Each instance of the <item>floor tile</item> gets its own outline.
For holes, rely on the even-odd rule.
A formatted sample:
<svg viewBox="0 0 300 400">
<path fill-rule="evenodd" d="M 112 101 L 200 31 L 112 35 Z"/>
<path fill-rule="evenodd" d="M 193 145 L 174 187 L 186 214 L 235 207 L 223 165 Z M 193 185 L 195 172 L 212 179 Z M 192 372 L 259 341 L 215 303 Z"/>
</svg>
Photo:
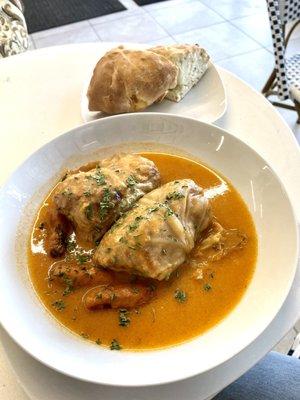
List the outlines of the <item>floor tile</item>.
<svg viewBox="0 0 300 400">
<path fill-rule="evenodd" d="M 296 332 L 293 328 L 273 349 L 275 351 L 285 354 L 287 354 L 289 350 L 292 345 L 297 333 Z"/>
<path fill-rule="evenodd" d="M 182 34 L 173 36 L 178 43 L 197 43 L 205 48 L 211 56 L 214 61 L 232 57 L 236 55 L 241 54 L 257 49 L 261 47 L 258 43 L 254 41 L 238 29 L 228 22 L 214 25 Z"/>
<path fill-rule="evenodd" d="M 89 25 L 84 27 L 75 29 L 69 31 L 48 35 L 44 37 L 40 38 L 34 37 L 34 41 L 37 48 L 59 45 L 75 43 L 93 42 L 100 41 L 92 27 Z"/>
<path fill-rule="evenodd" d="M 94 26 L 100 23 L 104 23 L 128 17 L 137 15 L 138 14 L 142 14 L 146 13 L 141 7 L 137 7 L 135 8 L 129 9 L 122 11 L 121 11 L 104 16 L 89 19 L 90 24 Z"/>
<path fill-rule="evenodd" d="M 184 5 L 184 6 L 188 3 L 195 0 L 167 0 L 169 1 L 165 1 L 154 3 L 147 5 L 143 6 L 143 9 L 147 11 L 149 11 L 161 9 L 172 6 L 180 6 Z"/>
<path fill-rule="evenodd" d="M 82 21 L 70 24 L 69 24 L 54 28 L 49 29 L 34 33 L 31 35 L 35 41 L 35 39 L 40 39 L 51 35 L 58 34 L 88 27 L 90 27 L 90 25 L 88 21 Z"/>
<path fill-rule="evenodd" d="M 265 1 L 261 0 L 240 0 L 236 1 L 232 0 L 201 0 L 201 2 L 209 7 L 218 13 L 224 18 L 228 20 L 245 16 L 251 15 L 266 10 L 266 5 Z"/>
<path fill-rule="evenodd" d="M 163 38 L 162 38 L 152 41 L 147 42 L 147 45 L 151 46 L 164 45 L 169 45 L 174 44 L 176 43 L 175 38 L 174 40 L 171 36 L 167 36 Z"/>
<path fill-rule="evenodd" d="M 168 36 L 168 34 L 150 15 L 146 14 L 140 14 L 133 16 L 114 21 L 104 23 L 100 23 L 93 26 L 97 33 L 100 38 L 104 41 L 113 41 L 136 42 L 141 43 L 156 40 Z"/>
<path fill-rule="evenodd" d="M 189 1 L 184 4 L 184 11 L 181 6 L 177 5 L 151 10 L 148 11 L 165 30 L 171 34 L 178 34 L 222 22 L 224 22 L 224 19 L 207 7 L 198 1 Z"/>
<path fill-rule="evenodd" d="M 253 87 L 260 92 L 273 69 L 274 61 L 273 56 L 269 52 L 264 49 L 258 49 L 258 50 L 241 55 L 226 59 L 218 62 L 218 65 L 227 69 L 235 74 L 244 80 Z"/>
<path fill-rule="evenodd" d="M 133 0 L 120 0 L 120 4 L 121 2 L 128 10 L 135 9 L 139 9 L 139 7 L 135 1 Z"/>
<path fill-rule="evenodd" d="M 268 14 L 267 12 L 240 18 L 235 19 L 230 22 L 242 31 L 265 47 L 272 46 L 272 40 Z"/>
</svg>

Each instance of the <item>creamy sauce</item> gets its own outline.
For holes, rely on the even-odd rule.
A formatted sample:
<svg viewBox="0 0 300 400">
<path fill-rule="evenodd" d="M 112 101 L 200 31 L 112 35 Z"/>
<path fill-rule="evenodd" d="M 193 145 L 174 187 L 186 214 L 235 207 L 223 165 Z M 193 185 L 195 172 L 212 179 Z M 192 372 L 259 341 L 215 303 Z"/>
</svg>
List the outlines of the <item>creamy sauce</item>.
<svg viewBox="0 0 300 400">
<path fill-rule="evenodd" d="M 210 197 L 214 215 L 224 228 L 238 228 L 247 235 L 248 241 L 245 247 L 231 253 L 223 259 L 209 264 L 203 271 L 203 278 L 197 281 L 193 275 L 194 271 L 188 263 L 181 266 L 167 282 L 157 283 L 155 298 L 149 304 L 129 312 L 129 326 L 119 326 L 119 310 L 86 311 L 82 303 L 82 298 L 88 288 L 79 288 L 64 296 L 63 289 L 59 284 L 48 281 L 48 270 L 55 261 L 45 252 L 45 230 L 41 229 L 46 221 L 47 210 L 51 201 L 51 193 L 41 207 L 33 229 L 28 252 L 28 262 L 30 274 L 34 287 L 43 304 L 58 321 L 75 333 L 79 334 L 84 338 L 109 347 L 115 338 L 123 349 L 148 349 L 159 348 L 180 343 L 199 335 L 219 322 L 237 305 L 249 284 L 254 271 L 257 253 L 257 239 L 253 222 L 250 214 L 240 195 L 226 179 L 207 167 L 193 161 L 177 156 L 155 153 L 146 153 L 142 155 L 154 161 L 160 171 L 162 178 L 162 184 L 173 180 L 187 178 L 193 179 L 197 184 L 210 191 L 206 193 Z M 174 295 L 182 290 L 187 297 L 181 302 Z M 72 260 L 67 258 L 66 263 L 78 263 L 78 259 Z M 92 250 L 81 243 L 87 254 Z"/>
</svg>

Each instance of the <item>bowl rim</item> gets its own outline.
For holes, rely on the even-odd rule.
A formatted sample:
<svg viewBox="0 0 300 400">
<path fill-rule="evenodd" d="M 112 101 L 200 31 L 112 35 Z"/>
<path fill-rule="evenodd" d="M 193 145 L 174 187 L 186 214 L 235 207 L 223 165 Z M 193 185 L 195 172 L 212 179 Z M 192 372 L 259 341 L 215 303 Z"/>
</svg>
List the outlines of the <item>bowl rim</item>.
<svg viewBox="0 0 300 400">
<path fill-rule="evenodd" d="M 1 325 L 12 339 L 16 343 L 28 354 L 41 363 L 54 370 L 65 375 L 82 381 L 109 386 L 124 387 L 141 387 L 154 386 L 176 382 L 190 378 L 206 372 L 215 368 L 231 359 L 256 340 L 275 318 L 285 301 L 291 289 L 295 277 L 299 255 L 299 234 L 294 206 L 286 189 L 279 176 L 265 159 L 251 146 L 244 140 L 242 140 L 226 130 L 207 122 L 203 122 L 195 118 L 186 117 L 174 114 L 170 114 L 154 112 L 141 112 L 139 113 L 132 113 L 109 116 L 105 118 L 89 122 L 75 127 L 63 133 L 58 135 L 50 141 L 47 142 L 26 157 L 24 161 L 20 163 L 8 177 L 0 189 L 0 194 L 4 194 L 9 183 L 13 178 L 14 174 L 32 157 L 39 152 L 45 147 L 53 143 L 62 136 L 66 136 L 71 135 L 91 125 L 97 125 L 102 123 L 106 120 L 140 118 L 148 117 L 152 118 L 159 117 L 188 121 L 192 121 L 197 124 L 212 128 L 222 134 L 229 137 L 247 147 L 263 162 L 264 162 L 276 179 L 286 199 L 289 206 L 293 222 L 292 229 L 295 234 L 295 258 L 293 264 L 293 272 L 289 280 L 285 293 L 280 302 L 280 306 L 276 312 L 264 319 L 264 323 L 257 331 L 255 336 L 248 342 L 246 346 L 231 352 L 230 357 L 223 357 L 217 365 L 202 369 L 200 373 L 196 371 L 187 373 L 183 369 L 180 377 L 171 378 L 154 381 L 148 380 L 145 382 L 114 383 L 106 381 L 83 377 L 79 374 L 71 373 L 64 369 L 57 367 L 41 357 L 34 351 L 33 347 L 29 348 L 18 339 L 17 335 L 7 327 L 6 321 L 0 320 Z M 146 350 L 147 353 L 169 350 L 169 347 L 160 349 Z M 172 347 L 180 347 L 187 342 L 184 342 Z M 134 353 L 125 349 L 124 352 Z M 140 355 L 143 351 L 136 353 Z"/>
</svg>

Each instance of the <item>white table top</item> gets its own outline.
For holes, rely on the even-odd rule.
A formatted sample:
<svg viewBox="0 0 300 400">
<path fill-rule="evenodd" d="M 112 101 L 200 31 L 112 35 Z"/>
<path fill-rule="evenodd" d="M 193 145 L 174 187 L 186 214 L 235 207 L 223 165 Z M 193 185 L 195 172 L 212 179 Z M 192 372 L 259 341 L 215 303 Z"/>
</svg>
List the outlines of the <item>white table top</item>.
<svg viewBox="0 0 300 400">
<path fill-rule="evenodd" d="M 89 69 L 97 60 L 99 50 L 111 48 L 112 44 L 99 43 L 95 44 L 72 45 L 43 49 L 0 61 L 0 134 L 3 144 L 0 148 L 1 160 L 0 185 L 24 158 L 51 139 L 81 123 L 80 110 L 80 98 L 83 83 Z M 291 291 L 278 315 L 258 339 L 232 359 L 215 369 L 197 377 L 173 384 L 154 387 L 123 389 L 85 383 L 64 376 L 47 368 L 34 360 L 16 345 L 1 328 L 0 337 L 4 346 L 0 351 L 0 398 L 8 400 L 24 400 L 28 398 L 22 390 L 7 361 L 8 357 L 29 397 L 36 400 L 119 399 L 167 399 L 179 398 L 203 400 L 220 390 L 246 371 L 268 352 L 290 329 L 299 317 L 300 291 L 300 273 L 299 268 Z M 226 88 L 228 100 L 228 111 L 216 124 L 232 133 L 246 142 L 261 154 L 279 175 L 293 203 L 298 221 L 300 220 L 300 157 L 298 145 L 290 129 L 273 107 L 260 95 L 236 77 L 221 68 L 220 73 Z"/>
</svg>

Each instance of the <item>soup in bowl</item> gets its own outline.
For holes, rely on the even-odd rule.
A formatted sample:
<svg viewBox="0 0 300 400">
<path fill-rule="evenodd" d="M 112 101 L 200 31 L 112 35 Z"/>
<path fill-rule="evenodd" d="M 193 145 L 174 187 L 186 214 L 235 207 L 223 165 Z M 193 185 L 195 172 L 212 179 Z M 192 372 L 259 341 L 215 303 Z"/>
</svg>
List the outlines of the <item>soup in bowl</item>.
<svg viewBox="0 0 300 400">
<path fill-rule="evenodd" d="M 1 314 L 3 325 L 15 340 L 35 357 L 50 366 L 72 376 L 99 383 L 134 386 L 170 382 L 200 373 L 227 360 L 254 340 L 274 317 L 286 297 L 294 276 L 297 252 L 297 236 L 292 208 L 279 180 L 261 157 L 246 145 L 221 129 L 194 120 L 157 114 L 139 114 L 113 117 L 82 126 L 54 140 L 34 154 L 17 170 L 2 191 L 1 211 L 8 234 L 0 239 L 6 263 L 2 265 L 1 295 L 5 300 L 10 292 L 14 294 Z M 281 227 L 287 224 L 292 228 L 284 233 Z"/>
</svg>

